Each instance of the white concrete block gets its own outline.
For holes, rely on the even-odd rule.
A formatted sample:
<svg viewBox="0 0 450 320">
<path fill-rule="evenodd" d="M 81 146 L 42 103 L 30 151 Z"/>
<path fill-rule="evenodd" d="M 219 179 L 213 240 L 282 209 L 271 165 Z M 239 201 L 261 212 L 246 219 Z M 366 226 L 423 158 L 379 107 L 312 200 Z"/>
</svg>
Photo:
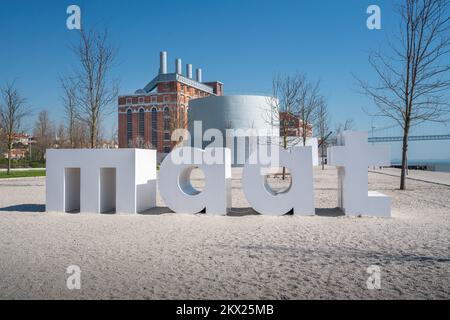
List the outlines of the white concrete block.
<svg viewBox="0 0 450 320">
<path fill-rule="evenodd" d="M 306 143 L 306 146 L 311 146 L 312 148 L 312 154 L 313 166 L 318 166 L 319 164 L 319 158 L 318 143 L 318 139 L 316 138 L 309 138 Z"/>
<path fill-rule="evenodd" d="M 172 211 L 179 213 L 198 213 L 205 209 L 207 214 L 226 215 L 231 207 L 231 151 L 227 148 L 208 148 L 204 150 L 188 147 L 182 147 L 174 150 L 165 158 L 160 168 L 158 180 L 159 192 L 165 203 Z M 193 187 L 190 180 L 190 173 L 194 168 L 198 168 L 203 171 L 205 178 L 205 188 L 200 192 Z M 211 153 L 217 154 L 216 163 L 211 163 Z"/>
<path fill-rule="evenodd" d="M 312 160 L 313 166 L 318 166 L 319 164 L 319 158 L 318 143 L 318 139 L 316 138 L 307 138 L 305 147 L 306 146 L 310 146 L 312 149 Z M 294 145 L 297 146 L 304 146 L 303 141 L 303 139 L 296 137 L 295 140 L 296 142 L 299 138 L 300 140 Z"/>
<path fill-rule="evenodd" d="M 278 154 L 278 163 L 270 163 L 266 165 L 246 163 L 243 171 L 242 184 L 245 195 L 251 206 L 258 212 L 262 214 L 273 215 L 282 215 L 287 213 L 293 209 L 294 214 L 303 215 L 315 215 L 314 198 L 312 156 L 312 147 L 293 147 L 289 150 L 279 147 L 274 150 Z M 286 167 L 291 174 L 292 179 L 290 188 L 282 193 L 274 193 L 268 185 L 266 180 L 267 173 L 269 173 L 271 168 L 276 168 L 279 167 Z"/>
<path fill-rule="evenodd" d="M 381 193 L 374 191 L 369 191 L 368 194 L 368 202 L 367 211 L 366 215 L 370 216 L 379 217 L 390 217 L 390 212 L 391 202 L 389 197 Z"/>
<path fill-rule="evenodd" d="M 344 211 L 346 215 L 353 216 L 361 215 L 366 216 L 381 216 L 386 217 L 390 216 L 390 201 L 388 197 L 379 193 L 368 192 L 368 165 L 375 165 L 385 166 L 390 165 L 390 155 L 389 148 L 384 146 L 372 146 L 368 144 L 368 136 L 366 132 L 345 131 L 338 139 L 339 146 L 331 147 L 327 149 L 328 164 L 338 166 L 338 192 L 339 206 Z"/>
<path fill-rule="evenodd" d="M 129 213 L 136 213 L 156 206 L 156 150 L 126 149 L 56 149 L 47 150 L 46 203 L 46 211 L 51 212 L 69 212 L 78 211 L 82 213 L 101 213 L 106 212 Z"/>
</svg>

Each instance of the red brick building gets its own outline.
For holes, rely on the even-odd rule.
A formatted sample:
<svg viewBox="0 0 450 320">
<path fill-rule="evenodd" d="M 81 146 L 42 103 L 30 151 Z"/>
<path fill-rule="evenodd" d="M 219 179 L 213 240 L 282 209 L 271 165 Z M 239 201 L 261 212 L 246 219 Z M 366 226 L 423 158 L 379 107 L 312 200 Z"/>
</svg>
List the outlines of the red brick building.
<svg viewBox="0 0 450 320">
<path fill-rule="evenodd" d="M 286 136 L 295 137 L 303 137 L 303 120 L 299 117 L 291 113 L 285 112 L 280 112 L 280 136 L 284 136 L 284 132 L 286 131 Z M 313 128 L 311 124 L 307 123 L 305 127 L 306 127 L 306 137 L 310 138 L 313 134 Z"/>
<path fill-rule="evenodd" d="M 31 150 L 31 145 L 36 143 L 36 142 L 35 138 L 27 134 L 21 133 L 14 133 L 13 136 L 13 147 L 11 150 L 11 159 L 21 159 L 26 157 L 29 153 Z M 4 158 L 8 158 L 8 153 L 6 150 L 2 153 Z M 6 140 L 6 137 L 1 137 L 1 134 L 0 137 Z"/>
<path fill-rule="evenodd" d="M 134 147 L 155 149 L 161 154 L 169 153 L 176 143 L 171 141 L 171 133 L 178 128 L 187 128 L 188 120 L 187 114 L 189 100 L 204 97 L 211 95 L 223 95 L 223 84 L 217 81 L 211 82 L 202 82 L 202 69 L 196 69 L 196 79 L 194 80 L 192 74 L 192 65 L 188 64 L 186 68 L 186 75 L 182 75 L 182 67 L 180 58 L 175 60 L 175 73 L 167 73 L 167 52 L 161 52 L 159 74 L 142 89 L 137 90 L 135 94 L 119 96 L 118 101 L 118 134 L 119 148 L 125 148 Z"/>
</svg>

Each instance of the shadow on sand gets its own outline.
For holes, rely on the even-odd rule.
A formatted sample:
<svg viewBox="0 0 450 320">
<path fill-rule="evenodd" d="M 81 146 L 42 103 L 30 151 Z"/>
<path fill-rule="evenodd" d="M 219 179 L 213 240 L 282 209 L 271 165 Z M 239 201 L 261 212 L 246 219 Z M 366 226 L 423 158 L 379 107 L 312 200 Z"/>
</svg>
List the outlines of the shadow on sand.
<svg viewBox="0 0 450 320">
<path fill-rule="evenodd" d="M 322 217 L 335 217 L 346 216 L 340 208 L 316 208 L 316 215 Z"/>
<path fill-rule="evenodd" d="M 167 207 L 155 207 L 141 212 L 139 212 L 139 214 L 144 215 L 159 215 L 172 213 L 174 212 Z"/>
<path fill-rule="evenodd" d="M 16 205 L 0 208 L 0 213 L 1 211 L 12 212 L 45 212 L 45 205 L 41 204 L 19 204 L 21 205 Z"/>
<path fill-rule="evenodd" d="M 239 208 L 231 208 L 229 214 L 228 212 L 227 216 L 236 217 L 246 216 L 259 215 L 255 210 L 249 207 L 241 208 L 243 207 Z M 174 213 L 172 210 L 167 207 L 156 207 L 144 211 L 139 213 L 139 214 L 144 215 L 160 215 Z M 201 213 L 200 211 L 199 214 L 205 213 L 204 209 Z"/>
<path fill-rule="evenodd" d="M 250 207 L 242 207 L 238 208 L 231 208 L 227 215 L 227 216 L 236 217 L 251 216 L 256 215 L 260 215 L 260 214 Z"/>
<path fill-rule="evenodd" d="M 19 204 L 21 205 L 16 205 L 0 208 L 0 212 L 4 211 L 7 212 L 45 212 L 45 205 L 41 204 Z M 234 217 L 238 217 L 260 215 L 260 214 L 250 207 L 238 207 L 240 208 L 232 207 L 227 215 L 227 216 Z M 323 217 L 337 217 L 344 216 L 344 213 L 338 208 L 316 208 L 316 215 Z M 156 215 L 169 214 L 174 212 L 167 207 L 157 207 L 141 212 L 138 214 L 147 215 Z M 72 212 L 67 212 L 72 214 L 79 213 L 79 211 Z M 285 214 L 288 215 L 292 215 L 292 212 Z M 108 214 L 115 213 L 112 212 Z"/>
</svg>

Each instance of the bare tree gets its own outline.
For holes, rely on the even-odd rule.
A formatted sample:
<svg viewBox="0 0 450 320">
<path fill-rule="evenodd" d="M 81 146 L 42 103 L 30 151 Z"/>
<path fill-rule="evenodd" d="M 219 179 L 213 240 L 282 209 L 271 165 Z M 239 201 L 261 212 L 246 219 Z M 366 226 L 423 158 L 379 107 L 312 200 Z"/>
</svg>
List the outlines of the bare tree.
<svg viewBox="0 0 450 320">
<path fill-rule="evenodd" d="M 350 118 L 347 118 L 343 123 L 341 122 L 337 123 L 335 127 L 335 135 L 336 137 L 343 132 L 348 130 L 352 130 L 354 127 L 354 120 Z"/>
<path fill-rule="evenodd" d="M 313 83 L 308 81 L 304 75 L 300 92 L 298 100 L 298 116 L 301 120 L 300 125 L 300 134 L 304 147 L 306 144 L 307 138 L 312 129 L 310 125 L 316 121 L 317 117 L 318 108 L 322 106 L 324 101 L 319 91 L 320 82 Z"/>
<path fill-rule="evenodd" d="M 130 139 L 128 146 L 132 148 L 153 149 L 153 147 L 150 142 L 146 141 L 145 138 L 139 135 L 138 135 L 132 139 Z"/>
<path fill-rule="evenodd" d="M 401 24 L 397 45 L 390 44 L 391 55 L 378 52 L 371 55 L 369 61 L 379 79 L 379 83 L 375 85 L 370 85 L 362 81 L 358 81 L 364 93 L 374 100 L 378 110 L 376 115 L 390 118 L 396 121 L 403 130 L 402 153 L 402 164 L 400 184 L 400 190 L 406 190 L 405 180 L 407 167 L 408 140 L 411 127 L 425 121 L 444 122 L 449 121 L 446 117 L 450 110 L 448 91 L 450 87 L 448 56 L 450 49 L 450 39 L 449 35 L 450 25 L 450 0 L 405 0 L 399 9 Z"/>
<path fill-rule="evenodd" d="M 321 152 L 321 160 L 322 170 L 324 170 L 325 165 L 324 160 L 324 156 L 326 151 L 327 145 L 327 140 L 331 133 L 329 129 L 329 121 L 330 123 L 328 108 L 326 101 L 322 98 L 318 106 L 317 115 L 317 122 L 316 126 L 319 140 L 319 144 Z"/>
<path fill-rule="evenodd" d="M 304 84 L 304 77 L 298 73 L 293 75 L 275 75 L 272 81 L 272 96 L 267 98 L 270 109 L 267 114 L 263 115 L 265 119 L 272 127 L 279 126 L 281 139 L 280 143 L 283 148 L 287 149 L 291 146 L 297 143 L 295 135 L 290 134 L 291 123 L 299 113 L 299 99 L 300 91 Z M 282 179 L 285 180 L 286 172 L 286 168 L 283 167 Z"/>
<path fill-rule="evenodd" d="M 116 145 L 117 147 L 119 143 L 118 140 L 118 129 L 117 125 L 114 125 L 111 130 L 111 134 L 110 139 L 111 145 L 115 147 Z"/>
<path fill-rule="evenodd" d="M 75 97 L 74 101 L 76 106 L 76 117 L 87 125 L 89 133 L 89 148 L 95 148 L 97 144 L 101 119 L 112 112 L 111 103 L 116 100 L 118 89 L 117 82 L 110 80 L 110 74 L 116 58 L 116 49 L 110 43 L 107 30 L 101 33 L 93 30 L 88 31 L 80 30 L 80 43 L 72 48 L 80 63 L 80 68 L 76 72 L 74 76 L 66 78 L 71 82 L 66 85 L 70 95 L 65 97 L 72 97 L 71 88 L 76 88 Z"/>
<path fill-rule="evenodd" d="M 66 134 L 66 129 L 64 124 L 62 123 L 60 123 L 58 127 L 55 130 L 55 147 L 60 148 L 60 149 L 65 148 L 69 145 L 70 147 L 70 142 Z"/>
<path fill-rule="evenodd" d="M 86 124 L 79 121 L 75 122 L 75 130 L 74 128 L 75 134 L 75 144 L 74 148 L 89 148 L 89 134 L 88 129 Z"/>
<path fill-rule="evenodd" d="M 68 143 L 68 147 L 73 148 L 80 148 L 88 146 L 88 136 L 87 132 L 89 131 L 88 122 L 80 120 L 79 111 L 77 104 L 78 100 L 77 96 L 78 92 L 77 87 L 77 79 L 67 77 L 60 80 L 63 91 L 62 96 L 63 103 L 66 123 L 66 130 Z"/>
<path fill-rule="evenodd" d="M 31 113 L 25 104 L 26 100 L 22 97 L 16 88 L 14 82 L 8 83 L 0 89 L 3 102 L 0 105 L 0 128 L 2 128 L 3 133 L 6 138 L 6 147 L 8 155 L 8 161 L 7 174 L 10 175 L 11 165 L 11 159 L 14 140 L 14 135 L 20 131 L 23 119 Z"/>
<path fill-rule="evenodd" d="M 6 149 L 6 144 L 7 146 L 6 140 L 7 142 L 6 131 L 4 127 L 3 129 L 3 121 L 0 121 L 0 153 L 3 154 Z"/>
<path fill-rule="evenodd" d="M 43 161 L 45 158 L 45 154 L 47 149 L 53 146 L 56 139 L 54 127 L 49 118 L 48 111 L 43 109 L 38 115 L 35 125 L 34 131 L 34 135 L 36 142 L 35 146 L 37 156 L 39 160 Z"/>
<path fill-rule="evenodd" d="M 63 93 L 62 97 L 66 122 L 67 131 L 70 147 L 71 148 L 75 148 L 77 144 L 76 141 L 76 133 L 77 121 L 79 121 L 77 115 L 76 97 L 77 93 L 77 89 L 73 81 L 69 79 L 61 79 L 61 85 L 63 89 Z"/>
<path fill-rule="evenodd" d="M 2 152 L 4 147 L 6 146 L 5 141 L 6 143 L 6 138 L 5 131 L 2 126 L 2 124 L 0 121 L 0 152 Z"/>
</svg>

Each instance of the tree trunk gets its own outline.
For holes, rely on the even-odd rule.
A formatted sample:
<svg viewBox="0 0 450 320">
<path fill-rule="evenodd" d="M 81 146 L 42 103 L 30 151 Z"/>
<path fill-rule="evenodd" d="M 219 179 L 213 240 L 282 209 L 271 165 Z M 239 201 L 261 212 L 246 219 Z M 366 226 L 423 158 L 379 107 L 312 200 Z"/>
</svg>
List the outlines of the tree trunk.
<svg viewBox="0 0 450 320">
<path fill-rule="evenodd" d="M 306 146 L 306 141 L 307 139 L 305 131 L 303 131 L 303 137 L 302 138 L 303 142 L 303 146 Z"/>
<path fill-rule="evenodd" d="M 322 143 L 321 150 L 322 148 L 321 154 L 321 158 L 322 170 L 324 170 L 324 159 L 323 154 L 324 156 L 324 146 Z M 323 140 L 322 138 L 322 142 L 323 144 Z"/>
<path fill-rule="evenodd" d="M 11 167 L 11 149 L 9 146 L 8 151 L 8 160 L 7 175 L 10 175 Z"/>
<path fill-rule="evenodd" d="M 74 135 L 74 128 L 73 124 L 70 124 L 70 130 L 69 128 L 70 134 L 69 132 L 70 138 L 70 145 L 72 149 L 76 146 L 75 145 L 74 140 L 75 142 Z"/>
<path fill-rule="evenodd" d="M 405 126 L 404 130 L 402 148 L 402 160 L 401 173 L 400 186 L 400 190 L 406 190 L 406 172 L 408 168 L 407 156 L 408 146 L 409 129 L 409 125 L 408 122 Z"/>
<path fill-rule="evenodd" d="M 287 149 L 287 136 L 286 129 L 283 136 L 283 141 L 284 149 Z M 286 169 L 287 168 L 283 167 L 282 175 L 282 179 L 284 182 L 286 174 Z"/>
<path fill-rule="evenodd" d="M 91 129 L 90 142 L 90 146 L 93 150 L 96 146 L 96 124 L 92 123 L 94 124 L 91 124 Z"/>
<path fill-rule="evenodd" d="M 8 175 L 10 175 L 11 171 L 11 158 L 12 154 L 13 142 L 12 134 L 8 134 L 8 143 L 7 141 L 8 157 L 7 174 Z M 12 133 L 12 130 L 11 131 Z"/>
</svg>

